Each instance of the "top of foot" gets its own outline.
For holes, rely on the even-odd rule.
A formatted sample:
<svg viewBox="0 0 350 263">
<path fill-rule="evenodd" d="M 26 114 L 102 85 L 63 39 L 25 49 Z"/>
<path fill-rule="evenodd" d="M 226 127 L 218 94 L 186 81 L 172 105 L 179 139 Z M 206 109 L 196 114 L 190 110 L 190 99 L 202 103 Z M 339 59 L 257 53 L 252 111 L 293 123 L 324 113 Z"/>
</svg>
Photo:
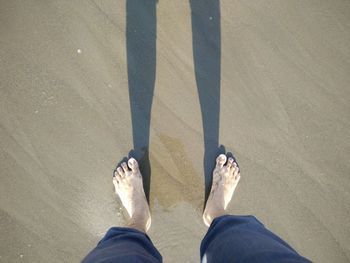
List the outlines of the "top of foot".
<svg viewBox="0 0 350 263">
<path fill-rule="evenodd" d="M 123 205 L 127 211 L 130 217 L 130 222 L 129 226 L 137 229 L 144 232 L 147 232 L 151 224 L 151 220 L 149 208 L 144 191 L 143 187 L 142 176 L 137 162 L 134 158 L 130 158 L 127 163 L 123 162 L 114 172 L 113 181 L 114 187 L 115 185 L 115 190 L 121 201 Z"/>
<path fill-rule="evenodd" d="M 220 216 L 225 215 L 225 211 L 228 205 L 232 198 L 233 194 L 240 179 L 240 173 L 239 168 L 237 164 L 230 156 L 227 160 L 227 155 L 222 154 L 217 157 L 216 162 L 216 166 L 213 172 L 213 181 L 210 194 L 207 201 L 205 209 L 203 214 L 203 218 L 205 225 L 209 227 L 211 223 L 215 218 Z"/>
</svg>

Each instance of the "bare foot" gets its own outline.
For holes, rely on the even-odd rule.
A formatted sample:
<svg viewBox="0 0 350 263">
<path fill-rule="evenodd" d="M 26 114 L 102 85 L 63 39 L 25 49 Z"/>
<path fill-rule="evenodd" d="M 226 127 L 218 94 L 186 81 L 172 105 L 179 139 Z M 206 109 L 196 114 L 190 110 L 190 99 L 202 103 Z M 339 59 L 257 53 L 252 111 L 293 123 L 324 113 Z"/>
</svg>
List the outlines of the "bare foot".
<svg viewBox="0 0 350 263">
<path fill-rule="evenodd" d="M 209 227 L 212 221 L 217 217 L 224 215 L 226 210 L 227 206 L 231 200 L 236 187 L 240 179 L 240 172 L 236 162 L 230 157 L 227 161 L 226 155 L 222 154 L 217 157 L 216 162 L 216 166 L 213 172 L 213 181 L 211 191 L 207 201 L 205 209 L 203 214 L 203 218 L 205 225 Z M 227 164 L 225 166 L 226 160 Z"/>
<path fill-rule="evenodd" d="M 147 232 L 150 227 L 151 223 L 151 219 L 149 207 L 148 203 L 147 203 L 143 187 L 142 176 L 140 172 L 139 167 L 137 161 L 133 158 L 128 159 L 128 164 L 124 162 L 114 171 L 113 182 L 115 190 L 119 197 L 123 205 L 126 209 L 130 217 L 130 222 L 129 226 L 137 229 L 143 232 Z"/>
</svg>

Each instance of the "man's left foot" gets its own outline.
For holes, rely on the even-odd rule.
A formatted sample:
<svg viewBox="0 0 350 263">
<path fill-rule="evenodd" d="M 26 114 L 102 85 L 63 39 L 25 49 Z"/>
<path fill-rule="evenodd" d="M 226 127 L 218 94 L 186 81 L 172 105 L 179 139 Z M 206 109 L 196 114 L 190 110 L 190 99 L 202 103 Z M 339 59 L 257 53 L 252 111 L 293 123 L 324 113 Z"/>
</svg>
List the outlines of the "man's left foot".
<svg viewBox="0 0 350 263">
<path fill-rule="evenodd" d="M 233 194 L 240 179 L 240 173 L 239 168 L 237 164 L 233 158 L 227 158 L 226 154 L 222 154 L 217 157 L 216 162 L 216 166 L 213 172 L 213 181 L 211 191 L 207 201 L 205 209 L 203 214 L 203 218 L 205 225 L 209 227 L 214 219 L 218 217 L 226 214 L 226 209 L 229 202 L 231 201 Z"/>
<path fill-rule="evenodd" d="M 139 167 L 137 161 L 133 158 L 128 159 L 128 163 L 124 162 L 114 171 L 113 182 L 115 190 L 119 197 L 123 205 L 126 209 L 130 217 L 130 222 L 129 226 L 133 228 L 137 229 L 143 232 L 147 232 L 150 227 L 151 223 L 151 217 L 148 203 L 147 202 L 143 187 L 142 176 L 140 172 Z"/>
</svg>

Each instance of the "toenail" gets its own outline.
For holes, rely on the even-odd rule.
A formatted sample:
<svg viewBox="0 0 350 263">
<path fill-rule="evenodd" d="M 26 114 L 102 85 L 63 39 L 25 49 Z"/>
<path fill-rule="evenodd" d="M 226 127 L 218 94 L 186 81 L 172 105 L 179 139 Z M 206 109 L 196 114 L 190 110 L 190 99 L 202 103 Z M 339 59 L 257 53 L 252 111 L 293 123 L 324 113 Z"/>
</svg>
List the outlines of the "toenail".
<svg viewBox="0 0 350 263">
<path fill-rule="evenodd" d="M 130 158 L 132 159 L 129 159 L 128 163 L 130 163 L 128 164 L 133 166 L 136 165 L 136 160 L 134 158 Z"/>
<path fill-rule="evenodd" d="M 223 154 L 221 154 L 220 156 L 219 154 L 218 161 L 223 162 L 225 160 L 226 156 Z"/>
</svg>

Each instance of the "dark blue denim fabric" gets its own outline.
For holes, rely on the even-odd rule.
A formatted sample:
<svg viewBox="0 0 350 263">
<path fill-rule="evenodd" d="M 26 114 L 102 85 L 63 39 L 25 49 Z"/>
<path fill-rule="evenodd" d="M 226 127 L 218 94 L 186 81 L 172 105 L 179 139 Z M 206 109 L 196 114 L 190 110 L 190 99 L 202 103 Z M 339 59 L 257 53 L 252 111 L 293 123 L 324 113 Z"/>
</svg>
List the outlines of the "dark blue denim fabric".
<svg viewBox="0 0 350 263">
<path fill-rule="evenodd" d="M 311 262 L 300 255 L 284 241 L 268 230 L 253 216 L 232 216 L 226 215 L 217 218 L 213 221 L 201 244 L 200 253 L 201 260 L 205 254 L 203 262 L 214 263 L 239 263 L 243 262 L 248 263 L 253 263 L 257 262 L 262 263 L 273 263 L 277 262 L 292 263 Z M 91 252 L 83 259 L 82 263 L 136 263 L 140 262 L 147 263 L 157 263 L 162 262 L 162 257 L 152 243 L 149 237 L 145 234 L 137 230 L 129 228 L 112 227 L 105 236 Z"/>
<path fill-rule="evenodd" d="M 98 244 L 82 261 L 82 263 L 157 263 L 162 262 L 162 257 L 154 246 L 149 237 L 145 234 L 133 228 L 128 228 L 114 227 L 109 229 L 105 236 Z"/>
<path fill-rule="evenodd" d="M 257 220 L 254 216 L 234 216 L 226 215 L 217 218 L 213 221 L 201 244 L 200 252 L 201 260 L 206 254 L 206 262 L 211 263 L 228 263 L 226 262 L 239 263 L 244 262 L 249 263 L 253 263 L 257 262 L 262 263 L 269 262 L 267 263 L 283 262 L 290 263 L 311 262 L 301 256 L 283 240 L 265 228 L 263 224 Z"/>
</svg>

